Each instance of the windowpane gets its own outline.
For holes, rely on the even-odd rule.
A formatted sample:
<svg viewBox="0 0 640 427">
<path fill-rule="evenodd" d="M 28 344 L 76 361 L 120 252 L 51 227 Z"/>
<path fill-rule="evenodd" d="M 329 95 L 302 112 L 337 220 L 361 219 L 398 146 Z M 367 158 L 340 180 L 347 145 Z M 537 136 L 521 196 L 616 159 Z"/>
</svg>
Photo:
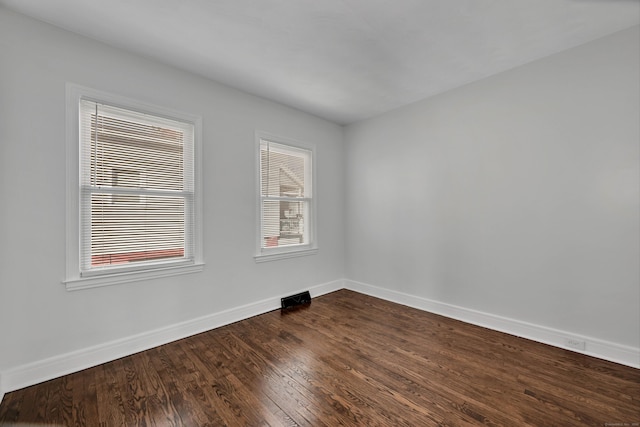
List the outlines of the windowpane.
<svg viewBox="0 0 640 427">
<path fill-rule="evenodd" d="M 143 201 L 133 198 L 141 196 L 117 195 L 118 201 L 114 203 L 114 195 L 107 193 L 93 193 L 91 197 L 91 220 L 90 225 L 91 247 L 91 267 L 167 258 L 184 257 L 185 239 L 185 200 L 181 197 L 173 197 L 143 196 Z M 123 197 L 130 197 L 130 201 L 122 201 Z"/>
<path fill-rule="evenodd" d="M 266 196 L 299 197 L 306 197 L 305 188 L 305 160 L 309 155 L 308 153 L 284 152 L 281 145 L 272 143 L 265 143 L 261 149 L 261 195 Z"/>
<path fill-rule="evenodd" d="M 102 267 L 144 262 L 190 259 L 193 253 L 193 136 L 193 125 L 81 99 L 81 184 L 82 190 L 81 213 L 82 228 L 81 237 L 81 265 L 83 271 Z"/>
<path fill-rule="evenodd" d="M 91 145 L 87 148 L 89 152 L 90 184 L 96 186 L 113 186 L 142 187 L 151 189 L 180 190 L 184 189 L 184 140 L 186 136 L 183 131 L 155 125 L 136 122 L 129 119 L 111 117 L 119 112 L 115 107 L 106 107 L 84 101 L 87 109 L 93 109 L 87 118 L 91 121 L 86 128 L 86 138 Z M 114 172 L 127 171 L 131 174 L 144 174 L 147 178 L 143 181 L 121 181 L 120 184 L 114 183 Z M 141 116 L 140 121 L 145 119 Z"/>
<path fill-rule="evenodd" d="M 307 218 L 309 201 L 286 201 L 280 200 L 276 201 L 266 200 L 262 204 L 263 222 L 262 248 L 287 246 L 304 244 L 308 243 L 305 236 L 308 235 L 305 225 L 305 219 Z"/>
</svg>

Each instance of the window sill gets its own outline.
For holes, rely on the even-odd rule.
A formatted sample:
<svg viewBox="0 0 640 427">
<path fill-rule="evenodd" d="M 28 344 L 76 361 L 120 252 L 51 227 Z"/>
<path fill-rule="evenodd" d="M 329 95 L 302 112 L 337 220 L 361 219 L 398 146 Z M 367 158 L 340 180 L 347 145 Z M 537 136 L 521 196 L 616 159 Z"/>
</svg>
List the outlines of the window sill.
<svg viewBox="0 0 640 427">
<path fill-rule="evenodd" d="M 184 266 L 163 267 L 141 271 L 114 273 L 106 275 L 68 279 L 64 281 L 67 291 L 72 291 L 120 284 L 151 279 L 160 278 L 193 273 L 204 271 L 204 263 L 197 263 Z"/>
<path fill-rule="evenodd" d="M 273 253 L 259 254 L 254 256 L 255 262 L 258 263 L 273 261 L 277 260 L 304 256 L 313 255 L 317 254 L 318 250 L 317 248 L 310 248 L 306 249 L 296 250 L 285 252 L 277 252 Z"/>
</svg>

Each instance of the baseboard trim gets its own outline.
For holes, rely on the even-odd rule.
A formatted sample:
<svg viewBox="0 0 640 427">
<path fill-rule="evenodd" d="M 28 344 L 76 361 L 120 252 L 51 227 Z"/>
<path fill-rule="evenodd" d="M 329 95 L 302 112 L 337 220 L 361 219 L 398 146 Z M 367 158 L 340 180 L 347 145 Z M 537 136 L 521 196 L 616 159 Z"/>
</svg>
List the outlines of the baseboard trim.
<svg viewBox="0 0 640 427">
<path fill-rule="evenodd" d="M 487 328 L 576 352 L 636 368 L 640 368 L 640 348 L 631 347 L 569 332 L 550 328 L 453 305 L 379 287 L 351 280 L 344 280 L 345 288 L 354 291 L 404 305 Z M 577 339 L 586 342 L 585 351 L 580 351 L 566 346 L 564 341 L 568 338 Z"/>
<path fill-rule="evenodd" d="M 287 295 L 282 295 L 248 304 L 133 336 L 45 359 L 16 367 L 0 373 L 0 403 L 5 393 L 13 391 L 117 359 L 223 326 L 280 308 L 280 298 Z M 337 280 L 297 291 L 293 290 L 287 294 L 292 294 L 306 290 L 314 297 L 339 290 L 344 288 L 344 280 Z"/>
<path fill-rule="evenodd" d="M 0 373 L 0 404 L 6 393 L 85 369 L 161 345 L 239 321 L 280 308 L 281 295 L 255 302 L 141 334 L 106 343 L 19 366 Z M 347 289 L 411 307 L 441 315 L 502 332 L 640 369 L 640 349 L 524 322 L 391 290 L 351 280 L 341 279 L 304 289 L 310 291 L 312 298 L 342 289 Z M 585 341 L 586 347 L 584 351 L 578 351 L 564 345 L 566 337 Z M 289 294 L 298 292 L 293 290 Z"/>
</svg>

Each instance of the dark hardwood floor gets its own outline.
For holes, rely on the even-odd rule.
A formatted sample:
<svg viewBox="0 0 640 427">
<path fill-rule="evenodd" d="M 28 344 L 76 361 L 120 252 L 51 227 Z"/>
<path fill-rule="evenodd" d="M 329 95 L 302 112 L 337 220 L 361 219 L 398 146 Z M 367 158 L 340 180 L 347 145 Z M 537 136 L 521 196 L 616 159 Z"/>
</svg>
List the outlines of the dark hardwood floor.
<svg viewBox="0 0 640 427">
<path fill-rule="evenodd" d="M 275 311 L 5 395 L 0 408 L 0 426 L 213 426 L 230 425 L 315 426 L 360 425 L 411 426 L 527 426 L 631 426 L 640 422 L 640 370 L 589 357 L 434 315 L 346 290 L 315 298 L 309 307 L 286 313 Z"/>
</svg>

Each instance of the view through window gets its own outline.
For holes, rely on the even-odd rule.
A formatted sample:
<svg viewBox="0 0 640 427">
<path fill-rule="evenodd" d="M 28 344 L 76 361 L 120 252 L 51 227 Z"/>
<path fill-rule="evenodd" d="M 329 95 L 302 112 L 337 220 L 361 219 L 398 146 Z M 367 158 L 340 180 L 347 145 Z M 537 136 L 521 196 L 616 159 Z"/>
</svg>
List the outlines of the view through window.
<svg viewBox="0 0 640 427">
<path fill-rule="evenodd" d="M 260 168 L 261 216 L 261 245 L 262 249 L 281 247 L 290 247 L 302 245 L 307 245 L 311 243 L 310 222 L 312 194 L 311 189 L 311 151 L 262 139 L 260 143 Z"/>
</svg>

